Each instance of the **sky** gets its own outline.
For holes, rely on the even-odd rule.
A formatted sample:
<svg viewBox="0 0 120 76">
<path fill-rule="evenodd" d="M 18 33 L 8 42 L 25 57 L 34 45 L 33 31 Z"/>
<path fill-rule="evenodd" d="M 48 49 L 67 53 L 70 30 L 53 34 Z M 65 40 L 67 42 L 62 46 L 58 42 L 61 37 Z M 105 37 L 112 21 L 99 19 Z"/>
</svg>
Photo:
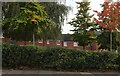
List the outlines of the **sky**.
<svg viewBox="0 0 120 76">
<path fill-rule="evenodd" d="M 69 19 L 65 20 L 64 26 L 61 28 L 63 29 L 62 32 L 64 34 L 69 34 L 67 33 L 71 34 L 74 32 L 69 31 L 73 29 L 73 27 L 67 23 L 70 21 L 74 18 L 75 18 L 75 14 L 77 13 L 77 5 L 78 4 L 74 3 L 82 0 L 66 0 L 66 4 L 67 6 L 71 6 L 72 8 L 72 9 L 69 13 L 67 18 Z M 90 14 L 95 14 L 94 18 L 95 17 L 97 17 L 97 15 L 92 11 L 95 10 L 96 10 L 100 12 L 102 9 L 100 5 L 101 4 L 103 4 L 104 0 L 88 0 L 92 3 L 90 3 L 90 7 L 91 9 Z"/>
</svg>

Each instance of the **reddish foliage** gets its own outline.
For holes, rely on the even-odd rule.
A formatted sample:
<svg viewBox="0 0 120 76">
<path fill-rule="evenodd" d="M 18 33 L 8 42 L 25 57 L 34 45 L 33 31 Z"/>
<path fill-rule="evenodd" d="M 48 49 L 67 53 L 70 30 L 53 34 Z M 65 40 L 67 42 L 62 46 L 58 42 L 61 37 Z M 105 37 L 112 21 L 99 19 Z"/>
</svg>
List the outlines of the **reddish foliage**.
<svg viewBox="0 0 120 76">
<path fill-rule="evenodd" d="M 119 2 L 110 3 L 112 2 L 104 2 L 104 10 L 101 12 L 93 11 L 96 12 L 99 18 L 98 19 L 94 18 L 95 21 L 102 27 L 106 28 L 110 31 L 116 30 L 115 29 L 117 26 L 118 28 L 118 23 L 120 23 L 120 13 L 119 15 L 120 6 L 119 8 L 120 4 Z"/>
</svg>

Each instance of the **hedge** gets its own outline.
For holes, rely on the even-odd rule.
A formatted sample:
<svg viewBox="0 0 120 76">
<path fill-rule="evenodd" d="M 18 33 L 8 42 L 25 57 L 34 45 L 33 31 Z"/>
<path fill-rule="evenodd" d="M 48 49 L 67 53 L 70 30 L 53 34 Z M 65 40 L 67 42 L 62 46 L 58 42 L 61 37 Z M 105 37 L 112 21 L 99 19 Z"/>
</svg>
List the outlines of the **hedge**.
<svg viewBox="0 0 120 76">
<path fill-rule="evenodd" d="M 117 65 L 119 65 L 118 68 L 120 72 L 120 54 L 118 54 L 118 58 L 117 56 L 115 63 L 116 62 Z"/>
<path fill-rule="evenodd" d="M 77 70 L 86 69 L 84 70 L 90 69 L 94 69 L 99 70 L 104 69 L 117 70 L 119 68 L 120 64 L 120 54 L 119 56 L 114 52 L 100 52 L 86 51 L 73 49 L 69 49 L 61 47 L 41 47 L 34 45 L 36 46 L 28 45 L 24 46 L 20 46 L 15 44 L 11 44 L 5 43 L 3 45 L 2 55 L 2 59 L 3 69 L 4 67 L 11 68 L 18 68 L 22 66 L 34 67 L 43 69 L 47 68 L 47 69 L 64 70 L 71 70 L 69 69 Z"/>
</svg>

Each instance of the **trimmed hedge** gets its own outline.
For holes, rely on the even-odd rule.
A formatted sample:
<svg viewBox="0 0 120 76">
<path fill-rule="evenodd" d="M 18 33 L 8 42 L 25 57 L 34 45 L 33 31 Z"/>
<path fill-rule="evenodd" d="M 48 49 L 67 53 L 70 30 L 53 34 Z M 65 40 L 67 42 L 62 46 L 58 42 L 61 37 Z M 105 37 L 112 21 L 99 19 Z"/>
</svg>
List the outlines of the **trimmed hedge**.
<svg viewBox="0 0 120 76">
<path fill-rule="evenodd" d="M 44 69 L 46 68 L 58 70 L 71 70 L 69 69 L 78 70 L 84 69 L 86 70 L 91 69 L 102 70 L 106 69 L 117 70 L 120 65 L 120 54 L 119 57 L 116 53 L 112 52 L 99 52 L 85 51 L 73 49 L 69 49 L 60 47 L 41 47 L 34 45 L 36 46 L 29 45 L 25 46 L 21 46 L 13 44 L 9 44 L 5 43 L 3 45 L 2 57 L 2 61 L 3 67 L 12 68 L 18 68 L 22 66 L 35 67 Z"/>
<path fill-rule="evenodd" d="M 120 54 L 118 54 L 118 58 L 117 56 L 115 63 L 116 62 L 117 65 L 119 65 L 118 68 L 120 72 Z"/>
</svg>

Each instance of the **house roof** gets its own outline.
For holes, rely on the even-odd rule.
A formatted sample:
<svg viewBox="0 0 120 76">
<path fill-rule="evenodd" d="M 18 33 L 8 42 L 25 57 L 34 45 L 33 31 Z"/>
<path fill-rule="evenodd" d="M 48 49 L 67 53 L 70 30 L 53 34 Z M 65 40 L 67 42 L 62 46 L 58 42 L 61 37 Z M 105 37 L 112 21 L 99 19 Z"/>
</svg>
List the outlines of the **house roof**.
<svg viewBox="0 0 120 76">
<path fill-rule="evenodd" d="M 73 39 L 72 34 L 62 34 L 62 40 L 65 41 L 73 41 Z"/>
</svg>

